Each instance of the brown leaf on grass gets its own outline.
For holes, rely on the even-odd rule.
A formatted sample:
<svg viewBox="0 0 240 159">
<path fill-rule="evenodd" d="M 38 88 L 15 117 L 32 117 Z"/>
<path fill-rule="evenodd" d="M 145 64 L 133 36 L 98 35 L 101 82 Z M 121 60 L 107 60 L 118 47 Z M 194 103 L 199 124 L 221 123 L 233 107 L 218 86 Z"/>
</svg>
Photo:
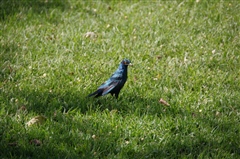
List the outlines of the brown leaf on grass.
<svg viewBox="0 0 240 159">
<path fill-rule="evenodd" d="M 9 64 L 8 66 L 11 74 L 13 71 L 13 70 L 11 66 Z"/>
<path fill-rule="evenodd" d="M 159 60 L 163 57 L 160 55 L 156 56 L 157 59 Z"/>
<path fill-rule="evenodd" d="M 162 105 L 170 106 L 170 104 L 166 102 L 166 101 L 161 98 L 159 101 L 159 103 L 164 104 Z"/>
<path fill-rule="evenodd" d="M 74 72 L 70 72 L 67 74 L 71 75 L 74 75 Z"/>
<path fill-rule="evenodd" d="M 37 139 L 34 139 L 30 141 L 30 144 L 37 146 L 43 145 L 42 144 L 42 142 L 41 141 Z"/>
<path fill-rule="evenodd" d="M 96 33 L 92 32 L 87 32 L 87 34 L 86 32 L 84 36 L 87 38 L 91 38 L 94 39 L 98 37 L 98 35 Z"/>
<path fill-rule="evenodd" d="M 22 105 L 19 109 L 19 111 L 26 111 L 27 109 L 25 105 Z"/>
<path fill-rule="evenodd" d="M 221 114 L 221 113 L 217 111 L 215 115 L 218 116 L 222 115 Z"/>
<path fill-rule="evenodd" d="M 193 111 L 192 113 L 192 117 L 196 117 L 196 115 Z"/>
<path fill-rule="evenodd" d="M 136 76 L 134 76 L 134 81 L 137 81 L 138 79 L 138 77 Z"/>
<path fill-rule="evenodd" d="M 53 115 L 54 118 L 57 117 L 57 111 L 55 111 Z"/>
<path fill-rule="evenodd" d="M 34 124 L 43 124 L 46 120 L 47 118 L 43 116 L 39 115 L 40 116 L 36 116 L 34 117 L 25 124 L 28 126 L 30 126 Z"/>
</svg>

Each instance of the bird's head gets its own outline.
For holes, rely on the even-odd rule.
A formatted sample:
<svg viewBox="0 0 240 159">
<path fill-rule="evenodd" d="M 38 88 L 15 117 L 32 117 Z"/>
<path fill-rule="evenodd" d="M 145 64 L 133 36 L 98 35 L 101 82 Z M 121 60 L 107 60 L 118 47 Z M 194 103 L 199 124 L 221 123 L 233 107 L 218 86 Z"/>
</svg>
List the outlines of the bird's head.
<svg viewBox="0 0 240 159">
<path fill-rule="evenodd" d="M 128 59 L 124 59 L 121 63 L 126 66 L 130 66 L 129 65 L 131 66 L 132 64 L 130 60 Z"/>
</svg>

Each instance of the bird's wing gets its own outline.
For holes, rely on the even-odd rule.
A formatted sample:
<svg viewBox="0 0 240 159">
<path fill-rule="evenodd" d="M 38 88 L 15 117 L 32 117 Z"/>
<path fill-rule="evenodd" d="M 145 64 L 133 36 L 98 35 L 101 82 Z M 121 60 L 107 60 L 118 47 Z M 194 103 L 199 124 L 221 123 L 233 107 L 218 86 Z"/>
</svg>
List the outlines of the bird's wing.
<svg viewBox="0 0 240 159">
<path fill-rule="evenodd" d="M 103 90 L 102 95 L 106 95 L 107 94 L 113 89 L 121 82 L 122 78 L 122 71 L 120 70 L 118 70 L 114 72 L 110 78 L 101 85 L 98 89 L 99 89 Z"/>
<path fill-rule="evenodd" d="M 118 69 L 118 70 L 115 71 L 110 78 L 110 79 L 115 80 L 121 80 L 123 76 L 123 71 Z"/>
<path fill-rule="evenodd" d="M 111 84 L 110 82 L 108 86 L 104 88 L 102 95 L 106 95 L 107 94 L 118 85 L 119 81 L 112 81 Z"/>
</svg>

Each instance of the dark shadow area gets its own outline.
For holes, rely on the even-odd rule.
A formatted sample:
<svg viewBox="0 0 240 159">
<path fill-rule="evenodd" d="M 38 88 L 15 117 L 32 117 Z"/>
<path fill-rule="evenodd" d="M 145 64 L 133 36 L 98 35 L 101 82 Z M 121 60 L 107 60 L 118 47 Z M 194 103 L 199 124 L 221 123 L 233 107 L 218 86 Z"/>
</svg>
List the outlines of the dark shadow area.
<svg viewBox="0 0 240 159">
<path fill-rule="evenodd" d="M 90 138 L 88 142 L 78 136 L 65 136 L 58 141 L 54 141 L 47 137 L 35 135 L 30 132 L 22 136 L 17 136 L 17 138 L 25 138 L 27 143 L 36 138 L 42 141 L 42 145 L 38 146 L 34 145 L 18 146 L 18 144 L 12 146 L 2 137 L 4 132 L 13 129 L 7 126 L 7 122 L 2 123 L 0 133 L 1 140 L 0 149 L 6 151 L 0 157 L 5 158 L 21 156 L 28 158 L 94 158 L 94 151 L 100 151 L 99 157 L 105 157 L 113 153 L 117 154 L 124 150 L 116 146 L 119 141 L 119 136 L 114 134 L 113 127 L 108 122 L 104 123 L 91 118 L 77 121 L 72 121 L 72 116 L 60 115 L 53 118 L 55 110 L 63 114 L 73 110 L 86 114 L 90 111 L 100 111 L 104 112 L 106 109 L 110 110 L 118 110 L 122 117 L 126 115 L 134 113 L 139 115 L 139 117 L 146 115 L 151 115 L 155 117 L 164 118 L 170 116 L 179 120 L 184 117 L 189 118 L 189 122 L 197 122 L 196 128 L 190 127 L 186 125 L 176 128 L 174 124 L 169 129 L 174 139 L 164 144 L 164 147 L 160 147 L 161 143 L 150 141 L 139 141 L 138 146 L 147 145 L 145 149 L 141 152 L 130 149 L 126 150 L 127 158 L 167 158 L 187 156 L 189 155 L 194 158 L 198 158 L 201 153 L 213 157 L 218 154 L 219 150 L 224 151 L 230 154 L 240 155 L 238 142 L 239 140 L 239 128 L 235 128 L 239 123 L 234 122 L 230 123 L 218 123 L 216 119 L 213 119 L 197 113 L 193 113 L 174 106 L 164 106 L 158 103 L 158 99 L 150 99 L 137 96 L 121 93 L 118 101 L 110 95 L 98 98 L 86 98 L 86 92 L 69 91 L 62 93 L 58 93 L 53 90 L 50 92 L 46 91 L 41 92 L 30 90 L 22 90 L 14 89 L 11 94 L 2 94 L 4 99 L 10 103 L 11 99 L 15 97 L 24 99 L 25 103 L 18 103 L 18 105 L 10 108 L 8 113 L 12 114 L 23 104 L 27 108 L 28 112 L 45 115 L 50 120 L 54 122 L 53 126 L 60 129 L 57 133 L 68 133 L 77 128 L 82 134 L 91 136 L 95 131 L 100 138 L 94 139 Z M 217 141 L 213 139 L 206 138 L 201 132 L 205 129 L 200 125 L 207 125 L 207 129 L 214 129 L 218 127 L 216 135 L 223 135 L 227 132 L 232 132 L 232 136 L 223 137 L 223 141 Z M 54 146 L 48 143 L 52 142 L 56 145 L 60 145 L 67 140 L 68 149 L 61 149 L 61 146 Z M 60 125 L 67 124 L 67 131 Z M 119 128 L 122 135 L 126 130 Z M 113 135 L 105 134 L 109 131 L 112 131 Z M 181 131 L 188 132 L 189 134 L 183 135 Z M 190 137 L 191 131 L 194 131 L 194 136 Z M 178 138 L 175 134 L 181 134 Z M 12 144 L 17 141 L 12 140 Z M 50 156 L 54 154 L 59 156 Z M 100 130 L 103 128 L 107 130 Z M 225 147 L 226 144 L 230 146 Z M 75 145 L 75 150 L 73 145 Z"/>
<path fill-rule="evenodd" d="M 30 9 L 37 14 L 39 14 L 48 10 L 49 9 L 53 8 L 57 8 L 61 10 L 64 10 L 69 8 L 69 4 L 67 0 L 27 0 L 0 0 L 0 20 L 2 21 L 7 20 L 8 17 L 13 15 L 24 10 L 28 10 Z"/>
<path fill-rule="evenodd" d="M 33 13 L 40 14 L 46 12 L 50 9 L 59 9 L 62 11 L 70 9 L 80 10 L 79 11 L 91 16 L 98 17 L 99 19 L 99 15 L 95 12 L 93 10 L 90 6 L 94 6 L 96 2 L 94 1 L 83 0 L 83 1 L 76 3 L 76 5 L 72 6 L 71 6 L 67 0 L 18 0 L 0 0 L 0 21 L 4 21 L 8 19 L 8 17 L 9 17 L 16 14 L 17 13 L 27 11 L 31 9 Z M 108 1 L 102 1 L 102 3 L 106 6 L 105 10 L 112 10 L 111 6 L 109 5 L 113 4 L 122 3 L 119 1 L 110 1 L 106 0 Z"/>
</svg>

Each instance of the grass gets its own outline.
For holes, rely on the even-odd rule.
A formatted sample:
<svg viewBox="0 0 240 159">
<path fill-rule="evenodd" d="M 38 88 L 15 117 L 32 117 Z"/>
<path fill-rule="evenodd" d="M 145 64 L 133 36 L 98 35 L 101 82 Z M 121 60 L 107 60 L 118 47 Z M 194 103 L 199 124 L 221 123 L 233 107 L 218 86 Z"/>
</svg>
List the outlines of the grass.
<svg viewBox="0 0 240 159">
<path fill-rule="evenodd" d="M 0 158 L 240 158 L 240 152 L 240 91 L 240 67 L 239 16 L 240 4 L 236 1 L 207 1 L 203 0 L 165 1 L 97 1 L 55 0 L 17 1 L 13 0 L 5 1 L 0 0 L 0 122 Z M 97 99 L 85 98 L 88 94 L 92 92 L 111 75 L 123 58 L 130 58 L 134 66 L 129 68 L 128 81 L 120 93 L 119 101 L 109 95 Z M 46 117 L 44 124 L 28 126 L 26 124 L 29 120 L 38 115 Z M 93 32 L 98 36 L 92 37 L 85 37 L 86 32 Z M 159 103 L 160 97 L 171 105 L 166 106 Z"/>
</svg>

